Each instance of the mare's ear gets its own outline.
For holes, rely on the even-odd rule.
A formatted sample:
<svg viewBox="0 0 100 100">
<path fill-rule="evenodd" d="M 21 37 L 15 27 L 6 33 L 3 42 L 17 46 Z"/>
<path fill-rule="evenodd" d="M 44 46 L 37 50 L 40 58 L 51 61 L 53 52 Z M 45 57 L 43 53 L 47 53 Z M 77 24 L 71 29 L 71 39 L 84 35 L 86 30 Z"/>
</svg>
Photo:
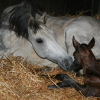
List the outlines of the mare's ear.
<svg viewBox="0 0 100 100">
<path fill-rule="evenodd" d="M 28 27 L 31 29 L 33 29 L 34 23 L 34 18 L 32 17 L 31 16 L 28 22 Z"/>
<path fill-rule="evenodd" d="M 45 12 L 41 18 L 38 20 L 44 23 L 45 24 L 47 20 L 47 13 Z"/>
<path fill-rule="evenodd" d="M 76 48 L 74 49 L 78 49 L 80 45 L 80 43 L 76 41 L 75 37 L 73 36 L 72 42 L 73 40 L 73 46 Z"/>
<path fill-rule="evenodd" d="M 89 49 L 90 49 L 94 46 L 95 42 L 94 36 L 88 44 Z"/>
</svg>

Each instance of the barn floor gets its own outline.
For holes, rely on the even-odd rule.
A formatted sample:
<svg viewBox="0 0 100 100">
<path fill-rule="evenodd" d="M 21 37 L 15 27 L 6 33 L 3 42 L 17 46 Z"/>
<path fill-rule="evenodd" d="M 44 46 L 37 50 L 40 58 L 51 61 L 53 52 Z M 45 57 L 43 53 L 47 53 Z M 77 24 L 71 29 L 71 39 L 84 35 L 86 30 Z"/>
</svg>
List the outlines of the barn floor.
<svg viewBox="0 0 100 100">
<path fill-rule="evenodd" d="M 73 79 L 81 84 L 83 84 L 83 82 L 84 78 L 82 77 L 77 78 L 76 76 L 70 73 L 60 70 L 60 68 L 56 69 L 57 68 L 52 69 L 48 74 L 44 71 L 44 68 L 42 69 L 35 65 L 28 63 L 23 62 L 23 58 L 21 57 L 14 57 L 11 55 L 10 55 L 5 59 L 0 58 L 0 100 L 100 100 L 100 98 L 93 97 L 89 97 L 87 98 L 82 95 L 72 88 L 67 88 L 51 90 L 47 89 L 47 86 L 53 84 L 57 83 L 58 81 L 54 79 L 51 79 L 51 75 L 55 75 L 59 73 L 66 73 L 70 75 Z"/>
</svg>

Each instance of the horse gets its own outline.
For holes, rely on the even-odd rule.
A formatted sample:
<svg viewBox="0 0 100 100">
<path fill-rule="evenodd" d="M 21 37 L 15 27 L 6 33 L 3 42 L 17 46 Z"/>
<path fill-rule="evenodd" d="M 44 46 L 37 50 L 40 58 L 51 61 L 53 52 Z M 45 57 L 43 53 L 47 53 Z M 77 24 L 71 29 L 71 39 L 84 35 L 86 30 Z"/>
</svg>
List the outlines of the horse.
<svg viewBox="0 0 100 100">
<path fill-rule="evenodd" d="M 41 14 L 37 13 L 36 14 L 36 20 L 38 20 L 42 19 L 45 23 L 46 26 L 50 29 L 54 31 L 54 34 L 57 42 L 60 46 L 67 54 L 67 55 L 73 59 L 72 61 L 70 60 L 72 63 L 74 59 L 73 57 L 73 53 L 75 50 L 72 43 L 72 39 L 73 35 L 75 36 L 77 40 L 81 43 L 88 43 L 93 36 L 96 40 L 96 42 L 94 48 L 92 50 L 95 56 L 95 57 L 99 59 L 100 57 L 100 36 L 99 38 L 100 32 L 100 20 L 97 19 L 89 16 L 81 16 L 72 18 L 68 17 L 56 17 L 45 14 L 45 12 L 41 11 L 40 10 Z M 7 24 L 7 19 L 8 21 L 9 17 L 7 18 L 4 17 L 9 11 L 17 6 L 18 5 L 14 5 L 9 7 L 4 10 L 1 16 L 1 19 L 5 19 L 2 22 L 2 26 L 9 26 L 9 24 Z M 38 59 L 40 59 L 38 63 L 40 63 L 44 65 L 43 61 L 45 61 L 37 56 L 35 56 L 39 58 Z M 47 62 L 45 65 L 49 66 L 49 65 Z M 72 69 L 70 65 L 70 70 L 73 70 L 73 67 Z M 64 71 L 69 71 L 64 68 L 62 68 L 66 70 Z M 35 57 L 32 56 L 31 58 L 35 58 Z M 36 60 L 33 62 L 37 62 L 37 59 Z M 36 55 L 35 51 L 34 54 L 35 55 Z M 16 50 L 15 54 L 17 52 Z M 58 59 L 57 56 L 56 59 Z M 30 60 L 32 61 L 34 59 Z M 28 0 L 27 2 L 29 2 Z M 23 54 L 22 56 L 24 56 Z"/>
<path fill-rule="evenodd" d="M 36 13 L 40 15 L 41 15 L 41 13 L 39 9 L 35 6 L 34 1 L 35 0 L 25 0 L 20 4 L 13 7 L 13 8 L 11 7 L 7 13 L 1 15 L 0 26 L 0 53 L 2 57 L 2 53 L 5 57 L 10 52 L 11 54 L 12 52 L 14 56 L 20 56 L 25 57 L 26 60 L 31 62 L 40 66 L 48 65 L 49 66 L 54 67 L 54 65 L 52 65 L 52 61 L 53 62 L 58 65 L 64 70 L 70 70 L 70 67 L 72 63 L 72 59 L 59 45 L 56 40 L 56 38 L 53 30 L 49 29 L 45 24 L 45 21 L 43 20 L 45 16 L 45 15 L 41 17 L 38 21 L 35 17 L 36 17 Z M 4 50 L 4 54 L 3 52 Z M 46 60 L 47 59 L 49 60 Z"/>
<path fill-rule="evenodd" d="M 88 45 L 84 43 L 80 44 L 75 38 L 74 36 L 73 38 L 73 44 L 75 48 L 75 51 L 73 55 L 75 60 L 74 59 L 73 65 L 76 66 L 82 66 L 85 76 L 84 83 L 84 85 L 81 85 L 72 79 L 69 75 L 65 74 L 57 74 L 55 78 L 61 81 L 62 82 L 57 83 L 58 87 L 56 85 L 52 85 L 48 86 L 49 90 L 50 88 L 53 89 L 60 87 L 60 88 L 65 87 L 73 87 L 74 89 L 82 94 L 87 97 L 92 96 L 96 97 L 100 97 L 100 66 L 95 57 L 92 51 L 91 52 L 91 47 L 92 49 L 95 43 L 95 39 L 93 37 L 92 39 L 88 44 Z"/>
</svg>

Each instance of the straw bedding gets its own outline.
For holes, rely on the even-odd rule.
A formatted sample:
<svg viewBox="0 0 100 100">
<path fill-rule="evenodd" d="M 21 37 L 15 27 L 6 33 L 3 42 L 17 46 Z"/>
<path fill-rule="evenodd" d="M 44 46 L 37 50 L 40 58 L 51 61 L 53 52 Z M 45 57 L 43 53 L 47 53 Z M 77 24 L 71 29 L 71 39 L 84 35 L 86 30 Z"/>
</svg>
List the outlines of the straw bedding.
<svg viewBox="0 0 100 100">
<path fill-rule="evenodd" d="M 59 81 L 55 79 L 51 79 L 51 76 L 60 73 L 66 73 L 72 78 L 76 81 L 80 83 L 80 84 L 84 84 L 84 77 L 77 77 L 73 74 L 66 72 L 63 71 L 59 68 L 53 68 L 52 70 L 46 69 L 49 70 L 48 73 L 45 70 L 45 66 L 42 68 L 39 67 L 39 66 L 29 63 L 22 61 L 25 59 L 22 57 L 13 57 L 13 55 L 11 54 L 7 56 L 6 59 L 2 58 L 0 58 L 0 100 L 100 100 L 100 98 L 94 97 L 87 97 L 87 98 L 80 93 L 75 90 L 76 89 L 70 88 L 65 88 L 52 90 L 48 89 L 47 88 L 48 85 L 55 84 Z M 94 16 L 99 19 L 100 19 L 100 16 L 98 15 Z M 65 15 L 71 17 L 77 17 L 75 16 L 73 16 Z M 77 15 L 82 15 L 82 13 L 81 13 Z"/>
<path fill-rule="evenodd" d="M 76 76 L 70 73 L 62 71 L 60 68 L 54 68 L 47 73 L 46 74 L 45 68 L 41 68 L 38 66 L 34 65 L 30 63 L 27 63 L 22 60 L 25 58 L 19 57 L 13 57 L 13 55 L 8 55 L 6 59 L 2 58 L 0 58 L 0 100 L 99 100 L 99 98 L 93 97 L 89 97 L 87 98 L 82 95 L 75 90 L 76 89 L 71 88 L 67 88 L 51 90 L 47 89 L 47 86 L 52 84 L 56 84 L 58 81 L 59 80 L 51 79 L 52 74 L 53 75 L 55 75 L 59 73 L 66 73 L 70 75 L 73 79 L 81 84 L 83 84 L 84 78 L 82 77 L 77 78 Z"/>
</svg>

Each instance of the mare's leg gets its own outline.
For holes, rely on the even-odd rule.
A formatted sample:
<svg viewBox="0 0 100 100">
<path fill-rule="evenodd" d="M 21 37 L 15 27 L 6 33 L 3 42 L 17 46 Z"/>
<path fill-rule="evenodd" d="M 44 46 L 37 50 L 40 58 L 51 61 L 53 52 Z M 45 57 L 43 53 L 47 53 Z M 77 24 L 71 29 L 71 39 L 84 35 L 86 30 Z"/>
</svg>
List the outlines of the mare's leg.
<svg viewBox="0 0 100 100">
<path fill-rule="evenodd" d="M 66 74 L 59 74 L 59 77 L 61 77 L 63 76 L 63 78 L 62 82 L 57 83 L 58 87 L 55 85 L 50 85 L 49 84 L 48 89 L 54 89 L 60 87 L 60 88 L 65 87 L 73 87 L 76 91 L 80 91 L 83 95 L 86 95 L 88 91 L 87 90 L 87 85 L 81 85 L 75 81 Z M 60 76 L 60 75 L 61 75 L 62 76 Z M 57 78 L 58 78 L 58 77 L 57 76 Z"/>
</svg>

